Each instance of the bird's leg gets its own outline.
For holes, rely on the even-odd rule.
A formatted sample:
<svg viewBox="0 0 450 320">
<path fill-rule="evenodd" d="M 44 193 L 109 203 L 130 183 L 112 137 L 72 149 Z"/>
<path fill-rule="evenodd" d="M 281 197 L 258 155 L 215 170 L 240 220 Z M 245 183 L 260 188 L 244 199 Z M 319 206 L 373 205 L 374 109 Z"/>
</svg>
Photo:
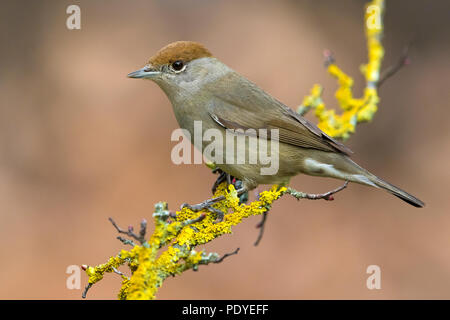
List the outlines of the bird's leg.
<svg viewBox="0 0 450 320">
<path fill-rule="evenodd" d="M 321 194 L 310 194 L 302 192 L 296 191 L 295 189 L 291 188 L 287 188 L 286 192 L 294 197 L 298 200 L 302 199 L 306 199 L 315 200 L 319 199 L 330 200 L 328 201 L 334 200 L 333 195 L 338 192 L 339 192 L 346 188 L 348 184 L 348 180 L 340 187 L 325 193 Z"/>
<path fill-rule="evenodd" d="M 242 189 L 243 185 L 242 181 L 225 172 L 218 168 L 217 168 L 212 171 L 214 173 L 219 173 L 219 175 L 212 187 L 212 193 L 215 194 L 219 185 L 225 181 L 227 182 L 227 187 L 231 184 L 233 184 L 234 185 L 236 190 Z M 248 200 L 248 194 L 249 193 L 245 192 L 240 196 L 240 203 L 246 203 Z"/>
<path fill-rule="evenodd" d="M 231 177 L 232 179 L 232 183 L 235 187 L 236 190 L 244 189 L 242 180 L 237 179 L 233 177 Z M 244 203 L 246 203 L 248 200 L 248 191 L 244 191 L 239 197 L 239 204 Z"/>
<path fill-rule="evenodd" d="M 192 205 L 185 203 L 181 205 L 181 209 L 186 208 L 196 212 L 201 211 L 206 209 L 207 210 L 214 213 L 218 214 L 218 218 L 220 222 L 221 221 L 223 220 L 224 213 L 221 211 L 212 207 L 212 205 L 221 201 L 225 199 L 225 197 L 226 196 L 222 195 L 217 197 L 208 199 L 198 204 Z M 242 194 L 247 192 L 247 188 L 243 187 L 237 190 L 236 191 L 238 196 L 242 195 Z M 220 213 L 217 212 L 220 211 Z"/>
<path fill-rule="evenodd" d="M 233 179 L 236 179 L 234 178 L 229 174 L 226 173 L 227 186 L 229 186 L 232 182 Z"/>
</svg>

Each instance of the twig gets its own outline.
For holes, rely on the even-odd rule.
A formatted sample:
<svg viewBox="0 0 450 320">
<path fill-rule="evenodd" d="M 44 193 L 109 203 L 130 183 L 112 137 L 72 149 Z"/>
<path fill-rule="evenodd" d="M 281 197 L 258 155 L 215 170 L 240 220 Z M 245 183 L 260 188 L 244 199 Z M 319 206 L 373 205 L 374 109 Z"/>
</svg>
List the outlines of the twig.
<svg viewBox="0 0 450 320">
<path fill-rule="evenodd" d="M 377 84 L 378 89 L 387 79 L 391 77 L 396 73 L 403 67 L 406 65 L 410 64 L 410 59 L 408 55 L 409 49 L 412 43 L 408 43 L 405 47 L 402 54 L 397 63 L 391 66 L 386 69 L 381 73 L 380 78 Z"/>
<path fill-rule="evenodd" d="M 141 223 L 141 227 L 140 231 L 138 235 L 133 232 L 133 227 L 129 226 L 127 231 L 124 230 L 117 226 L 117 225 L 114 220 L 110 217 L 109 216 L 109 220 L 117 231 L 118 232 L 122 234 L 126 234 L 128 236 L 138 241 L 142 244 L 146 242 L 145 237 L 147 222 L 144 218 Z M 119 240 L 123 242 L 120 238 Z"/>
<path fill-rule="evenodd" d="M 112 267 L 112 268 L 114 272 L 115 273 L 119 275 L 128 279 L 130 278 L 127 276 L 122 272 L 114 267 Z"/>
<path fill-rule="evenodd" d="M 183 227 L 187 225 L 193 224 L 201 221 L 202 220 L 207 216 L 205 215 L 207 214 L 204 213 L 200 214 L 198 218 L 186 220 L 182 222 Z"/>
<path fill-rule="evenodd" d="M 259 234 L 254 244 L 254 246 L 258 246 L 258 245 L 262 238 L 264 231 L 264 229 L 267 218 L 268 211 L 266 211 L 263 213 L 262 220 L 257 224 L 256 228 L 259 228 Z"/>
<path fill-rule="evenodd" d="M 185 208 L 186 207 L 194 211 L 199 211 L 205 208 L 210 206 L 215 203 L 216 203 L 225 199 L 225 196 L 221 195 L 221 196 L 213 198 L 208 199 L 204 201 L 201 203 L 194 205 L 190 205 L 187 203 L 183 203 L 180 208 L 181 209 Z"/>
<path fill-rule="evenodd" d="M 92 286 L 93 285 L 92 283 L 88 283 L 88 284 L 85 288 L 82 294 L 82 298 L 85 299 L 88 291 Z"/>
<path fill-rule="evenodd" d="M 261 240 L 264 232 L 264 229 L 267 218 L 267 215 L 269 211 L 265 211 L 263 214 L 261 221 L 255 227 L 260 229 L 259 232 L 258 236 L 254 244 L 254 246 L 257 246 Z M 257 200 L 260 200 L 260 195 L 259 188 L 257 188 L 256 191 L 255 195 Z"/>
<path fill-rule="evenodd" d="M 335 59 L 331 50 L 327 49 L 326 48 L 323 52 L 324 60 L 325 58 L 324 63 L 325 67 L 327 67 L 331 64 L 334 64 L 336 60 Z"/>
<path fill-rule="evenodd" d="M 222 222 L 224 218 L 224 212 L 219 209 L 217 209 L 211 206 L 210 206 L 205 209 L 207 209 L 211 212 L 216 213 L 217 217 L 217 222 Z"/>
<path fill-rule="evenodd" d="M 139 234 L 141 240 L 142 238 L 144 243 L 145 242 L 145 238 L 147 225 L 147 221 L 146 219 L 142 219 L 140 226 L 140 229 Z"/>
<path fill-rule="evenodd" d="M 117 236 L 116 238 L 122 242 L 122 243 L 126 245 L 130 245 L 134 247 L 136 244 L 131 240 L 123 238 L 124 237 Z"/>
<path fill-rule="evenodd" d="M 233 255 L 237 254 L 239 252 L 240 248 L 237 248 L 236 250 L 230 253 L 227 253 L 220 257 L 218 260 L 214 261 L 214 263 L 220 263 L 226 258 Z"/>
<path fill-rule="evenodd" d="M 294 197 L 298 200 L 303 199 L 315 200 L 322 199 L 330 201 L 334 199 L 332 195 L 346 188 L 348 184 L 348 181 L 346 181 L 343 186 L 341 186 L 331 191 L 325 193 L 319 194 L 310 194 L 302 192 L 296 191 L 297 190 L 291 188 L 287 188 L 286 192 Z"/>
<path fill-rule="evenodd" d="M 198 204 L 194 205 L 190 205 L 186 203 L 181 204 L 181 209 L 185 208 L 186 207 L 193 211 L 200 211 L 204 209 L 206 209 L 212 205 L 225 199 L 225 195 L 221 195 L 221 196 L 213 198 L 208 199 Z M 244 187 L 236 191 L 238 196 L 246 192 L 247 191 Z"/>
</svg>

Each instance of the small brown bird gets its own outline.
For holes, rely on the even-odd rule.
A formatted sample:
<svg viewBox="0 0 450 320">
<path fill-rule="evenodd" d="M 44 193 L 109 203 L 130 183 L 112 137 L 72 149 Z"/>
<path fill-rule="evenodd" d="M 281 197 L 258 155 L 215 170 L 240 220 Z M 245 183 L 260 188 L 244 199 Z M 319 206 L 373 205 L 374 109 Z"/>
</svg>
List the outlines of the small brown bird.
<svg viewBox="0 0 450 320">
<path fill-rule="evenodd" d="M 415 207 L 424 207 L 423 201 L 386 182 L 359 166 L 349 158 L 350 150 L 341 143 L 330 137 L 313 124 L 265 92 L 260 88 L 218 60 L 201 44 L 188 41 L 180 41 L 167 45 L 155 54 L 144 68 L 129 74 L 130 78 L 150 79 L 160 86 L 170 100 L 179 126 L 190 133 L 192 144 L 194 135 L 194 121 L 201 121 L 203 132 L 213 128 L 219 130 L 225 135 L 226 130 L 277 129 L 279 145 L 278 156 L 279 161 L 277 173 L 272 175 L 261 175 L 261 163 L 225 163 L 216 165 L 225 172 L 243 181 L 245 190 L 250 190 L 261 184 L 287 184 L 290 178 L 300 173 L 309 175 L 334 178 L 384 189 Z M 245 152 L 250 154 L 254 151 L 249 143 L 245 143 Z M 208 142 L 203 142 L 204 148 Z M 228 152 L 223 148 L 223 153 Z"/>
</svg>

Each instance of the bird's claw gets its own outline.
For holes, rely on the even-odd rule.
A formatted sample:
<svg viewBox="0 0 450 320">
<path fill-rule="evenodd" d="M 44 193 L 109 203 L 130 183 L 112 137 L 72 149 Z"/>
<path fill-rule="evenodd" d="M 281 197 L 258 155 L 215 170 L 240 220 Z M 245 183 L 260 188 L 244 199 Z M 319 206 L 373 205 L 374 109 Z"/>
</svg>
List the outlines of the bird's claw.
<svg viewBox="0 0 450 320">
<path fill-rule="evenodd" d="M 243 188 L 243 183 L 242 181 L 223 171 L 219 168 L 217 168 L 212 171 L 214 173 L 219 173 L 219 175 L 212 187 L 212 193 L 215 194 L 219 185 L 224 182 L 226 181 L 228 186 L 232 184 L 236 188 L 234 189 L 239 190 Z M 248 200 L 248 192 L 244 192 L 239 195 L 240 203 L 246 203 Z"/>
</svg>

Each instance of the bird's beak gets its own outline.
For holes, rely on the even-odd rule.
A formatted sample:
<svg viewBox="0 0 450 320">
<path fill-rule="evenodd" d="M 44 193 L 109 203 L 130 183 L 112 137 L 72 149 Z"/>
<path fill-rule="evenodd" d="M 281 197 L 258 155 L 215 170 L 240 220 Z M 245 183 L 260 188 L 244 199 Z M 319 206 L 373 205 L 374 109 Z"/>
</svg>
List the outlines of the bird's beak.
<svg viewBox="0 0 450 320">
<path fill-rule="evenodd" d="M 162 73 L 161 72 L 157 70 L 150 65 L 147 65 L 141 69 L 138 70 L 130 73 L 126 76 L 130 78 L 143 79 L 152 79 L 160 75 Z"/>
</svg>

